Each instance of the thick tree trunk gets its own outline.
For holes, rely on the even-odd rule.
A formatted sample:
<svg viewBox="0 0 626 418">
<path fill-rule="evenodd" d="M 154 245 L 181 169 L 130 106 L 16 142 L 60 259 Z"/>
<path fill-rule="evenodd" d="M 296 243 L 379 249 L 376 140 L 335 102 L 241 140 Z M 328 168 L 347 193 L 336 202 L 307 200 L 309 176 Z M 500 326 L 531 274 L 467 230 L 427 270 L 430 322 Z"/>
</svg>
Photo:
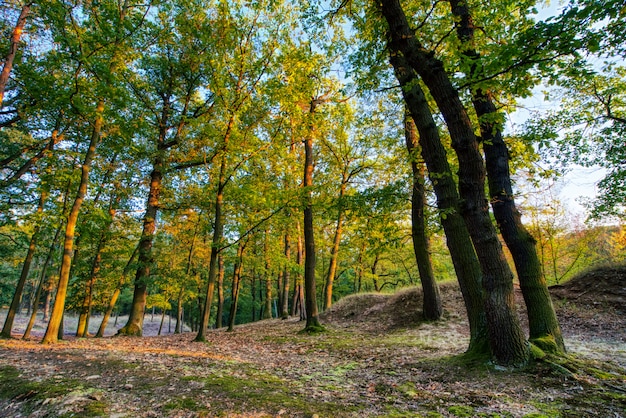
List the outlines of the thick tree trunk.
<svg viewBox="0 0 626 418">
<path fill-rule="evenodd" d="M 471 90 L 473 106 L 479 121 L 485 157 L 491 203 L 497 224 L 514 260 L 522 292 L 527 308 L 529 324 L 530 340 L 544 349 L 555 352 L 565 352 L 565 347 L 558 320 L 555 313 L 537 252 L 535 240 L 522 223 L 520 212 L 516 208 L 510 175 L 508 148 L 503 139 L 501 126 L 498 122 L 498 112 L 488 91 L 479 88 Z M 463 44 L 462 51 L 471 62 L 469 76 L 473 76 L 480 71 L 480 56 L 472 47 L 475 29 L 468 4 L 457 0 L 450 0 L 452 12 L 457 18 L 457 35 Z"/>
<path fill-rule="evenodd" d="M 154 237 L 156 230 L 156 220 L 158 213 L 164 167 L 163 157 L 159 151 L 155 158 L 150 178 L 150 186 L 146 210 L 143 221 L 143 229 L 138 248 L 138 267 L 135 275 L 134 284 L 134 291 L 130 314 L 127 322 L 122 328 L 118 330 L 118 335 L 136 336 L 142 336 L 144 315 L 147 295 L 148 284 L 151 268 L 154 261 L 152 251 Z"/>
<path fill-rule="evenodd" d="M 15 317 L 18 312 L 23 292 L 30 270 L 31 263 L 34 256 L 39 235 L 40 225 L 41 220 L 38 219 L 32 235 L 22 268 L 21 274 L 16 287 L 11 304 L 6 317 L 2 331 L 0 333 L 0 337 L 5 338 L 11 338 L 11 333 Z M 42 191 L 39 201 L 38 207 L 36 212 L 39 219 L 42 215 L 45 202 L 48 192 Z"/>
<path fill-rule="evenodd" d="M 305 330 L 314 331 L 321 327 L 318 316 L 315 273 L 316 259 L 316 252 L 314 237 L 313 215 L 312 204 L 312 195 L 311 190 L 313 183 L 313 139 L 311 134 L 305 140 L 305 153 L 304 176 L 303 186 L 305 189 L 306 203 L 304 211 L 304 252 L 305 256 L 304 267 L 304 289 L 305 293 L 306 325 Z"/>
<path fill-rule="evenodd" d="M 19 16 L 11 36 L 11 42 L 8 53 L 4 60 L 4 65 L 1 73 L 0 74 L 0 108 L 2 107 L 6 86 L 13 66 L 14 60 L 17 54 L 18 47 L 25 24 L 31 8 L 31 3 L 29 2 L 23 5 Z"/>
<path fill-rule="evenodd" d="M 83 162 L 81 170 L 81 178 L 77 194 L 67 220 L 62 260 L 59 281 L 57 287 L 57 292 L 49 323 L 42 342 L 48 344 L 57 342 L 59 333 L 61 329 L 71 265 L 75 231 L 80 210 L 86 194 L 89 180 L 89 173 L 93 159 L 96 153 L 96 148 L 99 142 L 103 123 L 104 101 L 101 99 L 97 104 L 95 121 L 88 149 Z"/>
<path fill-rule="evenodd" d="M 469 117 L 441 62 L 423 48 L 410 28 L 405 15 L 398 0 L 383 0 L 381 6 L 382 13 L 389 24 L 392 48 L 401 52 L 411 67 L 420 75 L 436 102 L 445 120 L 452 139 L 452 144 L 459 160 L 459 191 L 462 199 L 462 214 L 476 250 L 483 275 L 483 289 L 485 293 L 485 310 L 489 332 L 490 347 L 496 362 L 505 365 L 521 365 L 527 363 L 529 356 L 529 349 L 516 314 L 513 287 L 513 275 L 507 263 L 488 210 L 488 205 L 484 189 L 485 167 Z"/>
<path fill-rule="evenodd" d="M 412 235 L 413 247 L 422 285 L 423 295 L 423 316 L 425 320 L 434 321 L 441 318 L 443 311 L 439 289 L 434 274 L 431 261 L 429 240 L 427 234 L 424 209 L 426 204 L 425 185 L 425 174 L 424 163 L 419 163 L 418 131 L 412 117 L 405 115 L 405 139 L 413 174 L 412 203 L 411 215 L 412 221 Z"/>
</svg>

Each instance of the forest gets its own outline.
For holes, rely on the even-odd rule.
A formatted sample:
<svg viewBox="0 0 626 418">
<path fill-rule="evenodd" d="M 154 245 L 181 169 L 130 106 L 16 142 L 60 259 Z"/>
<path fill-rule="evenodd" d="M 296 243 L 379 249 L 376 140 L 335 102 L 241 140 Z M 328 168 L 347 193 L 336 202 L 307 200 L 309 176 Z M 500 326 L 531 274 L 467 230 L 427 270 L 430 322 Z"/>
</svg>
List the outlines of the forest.
<svg viewBox="0 0 626 418">
<path fill-rule="evenodd" d="M 282 319 L 287 329 L 313 336 L 334 332 L 322 318 L 349 295 L 387 295 L 418 286 L 420 304 L 413 308 L 427 324 L 446 319 L 450 282 L 460 290 L 458 309 L 468 336 L 462 351 L 506 370 L 518 370 L 547 355 L 566 358 L 568 349 L 548 286 L 560 286 L 595 267 L 626 265 L 626 143 L 626 7 L 622 0 L 572 0 L 555 5 L 534 1 L 380 1 L 97 0 L 9 0 L 1 5 L 0 144 L 0 301 L 3 338 L 42 342 L 43 347 L 76 338 L 117 336 L 118 341 L 144 341 L 147 317 L 159 318 L 158 334 L 181 334 L 198 343 L 261 320 Z M 585 215 L 573 215 L 558 193 L 566 174 L 588 167 L 603 173 L 594 198 L 585 200 Z M 543 105 L 532 107 L 527 99 L 538 97 Z"/>
</svg>

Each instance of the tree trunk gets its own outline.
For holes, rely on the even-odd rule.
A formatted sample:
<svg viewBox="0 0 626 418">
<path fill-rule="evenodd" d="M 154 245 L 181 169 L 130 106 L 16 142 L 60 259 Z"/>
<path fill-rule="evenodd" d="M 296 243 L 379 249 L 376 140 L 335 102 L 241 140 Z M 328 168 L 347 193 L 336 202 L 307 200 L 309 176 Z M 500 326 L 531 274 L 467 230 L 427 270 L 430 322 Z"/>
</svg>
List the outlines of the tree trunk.
<svg viewBox="0 0 626 418">
<path fill-rule="evenodd" d="M 554 352 L 565 352 L 565 347 L 558 320 L 555 313 L 537 252 L 535 240 L 522 223 L 520 212 L 516 208 L 510 175 L 508 148 L 503 140 L 501 126 L 498 122 L 498 112 L 488 91 L 479 88 L 471 90 L 473 105 L 479 122 L 485 157 L 489 191 L 494 215 L 500 231 L 512 255 L 528 313 L 530 340 L 542 348 Z M 457 35 L 463 44 L 462 52 L 471 61 L 469 76 L 474 76 L 482 70 L 480 66 L 480 56 L 472 46 L 475 28 L 467 3 L 456 0 L 450 0 L 452 12 L 457 18 Z"/>
<path fill-rule="evenodd" d="M 272 299 L 273 301 L 272 290 L 271 267 L 269 248 L 269 232 L 267 229 L 265 232 L 264 245 L 264 250 L 265 266 L 264 271 L 265 293 L 265 306 L 263 311 L 263 315 L 262 319 L 272 319 Z"/>
<path fill-rule="evenodd" d="M 290 281 L 291 279 L 290 274 L 291 268 L 290 264 L 291 260 L 291 242 L 289 232 L 286 232 L 284 238 L 284 252 L 286 263 L 283 273 L 283 285 L 281 293 L 282 293 L 281 318 L 286 320 L 289 316 L 289 295 Z"/>
<path fill-rule="evenodd" d="M 89 180 L 89 173 L 92 161 L 96 153 L 96 148 L 99 142 L 103 121 L 104 102 L 101 98 L 97 104 L 95 121 L 88 149 L 81 170 L 81 178 L 77 194 L 67 220 L 62 260 L 60 274 L 55 301 L 53 307 L 51 317 L 45 334 L 42 343 L 50 344 L 58 341 L 58 334 L 61 329 L 66 297 L 72 258 L 75 230 L 77 223 L 79 213 L 86 194 Z"/>
<path fill-rule="evenodd" d="M 238 305 L 239 295 L 241 284 L 241 274 L 243 267 L 243 254 L 245 247 L 245 242 L 240 240 L 237 251 L 237 256 L 234 267 L 233 272 L 233 276 L 231 288 L 231 302 L 229 314 L 228 331 L 233 331 L 236 319 L 236 314 Z"/>
<path fill-rule="evenodd" d="M 426 229 L 426 222 L 424 210 L 426 204 L 425 187 L 425 174 L 424 163 L 418 163 L 419 154 L 418 135 L 416 126 L 412 118 L 406 114 L 405 119 L 405 139 L 413 174 L 412 203 L 411 215 L 412 219 L 412 234 L 413 247 L 422 285 L 423 295 L 423 316 L 425 320 L 432 321 L 440 319 L 443 313 L 442 305 L 438 286 L 436 282 L 432 266 L 430 252 L 430 245 Z"/>
<path fill-rule="evenodd" d="M 508 265 L 489 214 L 484 188 L 485 169 L 473 128 L 457 92 L 444 69 L 443 63 L 423 48 L 410 28 L 405 15 L 398 0 L 383 0 L 381 10 L 389 25 L 393 49 L 400 51 L 410 65 L 421 77 L 433 96 L 445 120 L 452 139 L 452 144 L 459 160 L 459 191 L 462 199 L 462 214 L 476 250 L 483 275 L 483 289 L 485 293 L 485 310 L 489 332 L 490 347 L 496 362 L 505 365 L 521 365 L 527 363 L 529 356 L 529 349 L 524 337 L 515 308 L 513 288 L 513 275 Z"/>
<path fill-rule="evenodd" d="M 324 297 L 324 311 L 332 306 L 332 298 L 334 281 L 336 273 L 338 260 L 338 254 L 341 238 L 344 218 L 343 201 L 347 186 L 348 178 L 348 174 L 345 170 L 342 174 L 342 179 L 338 201 L 338 212 L 336 224 L 328 270 L 325 282 Z"/>
<path fill-rule="evenodd" d="M 305 140 L 305 153 L 304 176 L 303 186 L 305 191 L 304 228 L 304 252 L 305 256 L 304 265 L 304 289 L 305 293 L 306 325 L 305 330 L 311 331 L 315 331 L 321 328 L 318 316 L 318 311 L 316 293 L 316 281 L 315 277 L 316 255 L 316 251 L 314 239 L 313 213 L 312 206 L 312 194 L 311 189 L 313 185 L 313 138 L 310 133 Z M 314 113 L 314 105 L 312 101 L 311 108 L 311 113 Z"/>
<path fill-rule="evenodd" d="M 30 2 L 23 5 L 17 21 L 12 33 L 9 50 L 4 60 L 4 65 L 1 73 L 0 74 L 0 109 L 2 106 L 6 87 L 13 65 L 15 57 L 17 54 L 18 45 L 20 41 L 26 21 L 31 9 L 31 4 Z"/>
<path fill-rule="evenodd" d="M 224 273 L 225 275 L 224 266 L 224 262 L 223 258 L 220 254 L 218 257 L 218 278 L 217 282 L 218 288 L 218 303 L 216 317 L 216 328 L 218 329 L 223 327 L 222 320 L 224 304 Z"/>
<path fill-rule="evenodd" d="M 200 342 L 206 341 L 206 332 L 208 328 L 209 321 L 212 302 L 217 273 L 217 260 L 222 238 L 224 226 L 222 213 L 223 205 L 223 191 L 225 184 L 226 155 L 224 155 L 221 162 L 218 187 L 215 205 L 215 215 L 214 228 L 211 251 L 207 284 L 206 288 L 205 301 L 203 308 L 199 329 L 195 341 Z"/>
<path fill-rule="evenodd" d="M 18 312 L 22 295 L 30 270 L 31 263 L 35 253 L 40 227 L 41 219 L 37 219 L 37 223 L 32 234 L 26 256 L 23 265 L 20 277 L 17 284 L 10 307 L 8 311 L 2 331 L 0 333 L 0 337 L 5 338 L 11 338 L 11 333 L 15 317 Z M 40 197 L 38 207 L 36 213 L 38 218 L 40 218 L 43 212 L 45 201 L 48 193 L 42 190 Z"/>
<path fill-rule="evenodd" d="M 124 269 L 121 277 L 110 299 L 106 312 L 104 313 L 102 321 L 96 334 L 96 338 L 102 338 L 106 329 L 109 320 L 117 301 L 124 283 L 126 283 L 127 277 L 130 272 L 130 270 L 133 260 L 136 258 L 139 251 L 139 246 L 137 246 L 133 252 L 126 265 Z"/>
<path fill-rule="evenodd" d="M 143 220 L 143 229 L 138 248 L 138 267 L 135 275 L 134 284 L 134 291 L 130 314 L 126 324 L 117 332 L 118 335 L 137 336 L 142 336 L 145 309 L 147 294 L 148 282 L 152 265 L 154 261 L 152 251 L 154 237 L 156 230 L 156 221 L 160 199 L 164 167 L 163 157 L 160 151 L 155 158 L 150 178 L 150 185 L 148 199 L 146 209 Z"/>
</svg>

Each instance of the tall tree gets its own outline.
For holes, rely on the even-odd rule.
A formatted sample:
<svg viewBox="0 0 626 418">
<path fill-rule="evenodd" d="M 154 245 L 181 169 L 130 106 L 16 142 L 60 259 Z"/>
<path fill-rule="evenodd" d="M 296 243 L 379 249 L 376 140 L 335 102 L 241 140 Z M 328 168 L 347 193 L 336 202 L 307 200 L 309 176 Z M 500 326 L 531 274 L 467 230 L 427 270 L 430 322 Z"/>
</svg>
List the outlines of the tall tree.
<svg viewBox="0 0 626 418">
<path fill-rule="evenodd" d="M 508 365 L 524 365 L 529 359 L 529 350 L 516 313 L 513 289 L 513 275 L 507 263 L 490 216 L 484 190 L 485 169 L 470 119 L 460 99 L 445 70 L 443 63 L 424 47 L 411 29 L 403 9 L 398 0 L 384 0 L 380 6 L 381 13 L 389 26 L 389 34 L 393 48 L 401 52 L 409 64 L 426 84 L 445 120 L 452 139 L 452 144 L 459 160 L 459 191 L 463 200 L 462 213 L 476 250 L 483 274 L 482 282 L 485 293 L 485 305 L 491 350 L 497 362 Z"/>
<path fill-rule="evenodd" d="M 418 132 L 414 121 L 409 115 L 405 115 L 405 139 L 412 171 L 411 221 L 412 225 L 411 232 L 414 251 L 420 275 L 420 280 L 422 284 L 423 300 L 423 315 L 426 320 L 437 320 L 441 318 L 443 311 L 441 299 L 432 266 L 429 248 L 430 246 L 426 228 L 426 221 L 425 210 L 426 204 L 424 163 L 418 160 Z"/>
</svg>

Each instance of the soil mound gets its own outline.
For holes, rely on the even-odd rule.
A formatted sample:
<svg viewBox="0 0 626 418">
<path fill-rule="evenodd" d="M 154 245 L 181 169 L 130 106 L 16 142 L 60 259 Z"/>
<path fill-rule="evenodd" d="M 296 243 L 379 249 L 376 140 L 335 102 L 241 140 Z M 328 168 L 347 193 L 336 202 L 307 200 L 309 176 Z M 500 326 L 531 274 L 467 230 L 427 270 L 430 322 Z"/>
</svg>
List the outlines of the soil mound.
<svg viewBox="0 0 626 418">
<path fill-rule="evenodd" d="M 560 285 L 550 286 L 550 292 L 554 296 L 577 304 L 598 307 L 613 307 L 617 312 L 626 313 L 626 265 L 624 266 L 616 266 L 600 267 L 583 273 Z"/>
<path fill-rule="evenodd" d="M 336 326 L 344 327 L 357 325 L 365 330 L 371 329 L 380 332 L 401 328 L 418 326 L 422 320 L 422 308 L 423 298 L 421 289 L 416 286 L 399 291 L 394 294 L 381 294 L 371 293 L 350 295 L 338 301 L 329 309 L 320 315 L 320 319 L 326 323 L 331 323 Z M 457 283 L 445 283 L 440 285 L 441 296 L 444 307 L 447 311 L 457 312 L 456 304 L 462 301 Z"/>
</svg>

